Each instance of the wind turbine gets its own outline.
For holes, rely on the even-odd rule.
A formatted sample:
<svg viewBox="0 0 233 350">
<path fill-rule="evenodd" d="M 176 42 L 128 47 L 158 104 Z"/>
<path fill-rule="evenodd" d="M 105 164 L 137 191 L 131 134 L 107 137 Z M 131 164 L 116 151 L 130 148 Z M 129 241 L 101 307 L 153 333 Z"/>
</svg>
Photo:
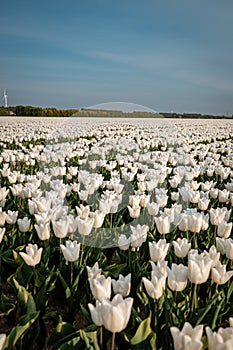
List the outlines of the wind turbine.
<svg viewBox="0 0 233 350">
<path fill-rule="evenodd" d="M 4 89 L 3 100 L 5 109 L 6 107 L 7 109 L 7 96 L 8 98 L 6 91 L 6 89 Z"/>
</svg>

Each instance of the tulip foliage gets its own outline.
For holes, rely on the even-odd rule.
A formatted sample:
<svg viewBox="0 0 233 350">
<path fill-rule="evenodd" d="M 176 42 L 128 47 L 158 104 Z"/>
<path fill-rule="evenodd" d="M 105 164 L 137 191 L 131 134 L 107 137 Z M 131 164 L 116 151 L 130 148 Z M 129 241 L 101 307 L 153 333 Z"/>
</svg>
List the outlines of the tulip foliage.
<svg viewBox="0 0 233 350">
<path fill-rule="evenodd" d="M 53 350 L 80 349 L 231 349 L 233 345 L 233 178 L 233 122 L 224 120 L 108 119 L 68 119 L 14 118 L 10 120 L 1 118 L 0 153 L 0 350 L 22 349 L 49 349 Z"/>
</svg>

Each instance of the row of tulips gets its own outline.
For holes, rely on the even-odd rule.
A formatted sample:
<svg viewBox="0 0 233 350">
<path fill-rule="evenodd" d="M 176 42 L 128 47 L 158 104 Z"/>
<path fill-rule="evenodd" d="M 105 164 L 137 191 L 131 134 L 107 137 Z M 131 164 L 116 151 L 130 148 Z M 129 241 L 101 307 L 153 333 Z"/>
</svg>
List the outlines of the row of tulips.
<svg viewBox="0 0 233 350">
<path fill-rule="evenodd" d="M 66 121 L 36 120 L 34 126 L 30 121 L 16 120 L 6 124 L 2 119 L 3 131 L 1 138 L 0 170 L 1 174 L 0 201 L 0 275 L 1 279 L 0 324 L 2 348 L 93 349 L 105 348 L 190 349 L 209 349 L 230 348 L 233 341 L 232 326 L 232 299 L 233 285 L 231 281 L 233 254 L 232 225 L 233 185 L 233 155 L 232 126 L 223 121 L 215 121 L 211 129 L 207 121 L 196 121 L 136 120 L 129 123 L 116 121 L 98 120 L 91 121 L 70 119 Z M 25 129 L 32 132 L 26 134 Z"/>
</svg>

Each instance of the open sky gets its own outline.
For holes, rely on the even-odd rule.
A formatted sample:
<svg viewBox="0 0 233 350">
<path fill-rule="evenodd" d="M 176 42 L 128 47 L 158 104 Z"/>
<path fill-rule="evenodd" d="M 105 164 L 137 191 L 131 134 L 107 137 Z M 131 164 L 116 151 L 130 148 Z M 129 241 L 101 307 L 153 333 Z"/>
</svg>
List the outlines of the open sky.
<svg viewBox="0 0 233 350">
<path fill-rule="evenodd" d="M 7 89 L 9 105 L 27 105 L 63 108 L 80 108 L 115 101 L 134 103 L 146 106 L 157 111 L 191 112 L 233 115 L 233 0 L 227 0 L 94 0 L 6 0 L 1 2 L 0 21 L 0 91 Z"/>
</svg>

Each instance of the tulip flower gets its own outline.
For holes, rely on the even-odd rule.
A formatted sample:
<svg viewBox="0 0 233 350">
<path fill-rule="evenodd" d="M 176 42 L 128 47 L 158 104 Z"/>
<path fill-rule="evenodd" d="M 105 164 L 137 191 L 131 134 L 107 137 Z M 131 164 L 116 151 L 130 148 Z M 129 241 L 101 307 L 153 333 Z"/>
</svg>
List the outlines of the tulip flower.
<svg viewBox="0 0 233 350">
<path fill-rule="evenodd" d="M 229 198 L 229 196 L 230 192 L 226 189 L 222 190 L 219 190 L 218 193 L 219 201 L 220 203 L 224 203 L 228 202 Z"/>
<path fill-rule="evenodd" d="M 233 260 L 233 239 L 231 238 L 227 238 L 225 241 L 225 247 L 226 257 L 231 260 Z"/>
<path fill-rule="evenodd" d="M 1 228 L 0 226 L 0 243 L 1 243 L 5 233 L 6 229 L 5 227 Z"/>
<path fill-rule="evenodd" d="M 158 232 L 162 235 L 163 234 L 168 234 L 170 231 L 170 227 L 171 221 L 169 216 L 161 216 L 159 217 L 155 217 L 155 221 Z"/>
<path fill-rule="evenodd" d="M 189 322 L 185 322 L 185 323 L 181 331 L 176 327 L 171 327 L 170 330 L 173 338 L 174 346 L 174 350 L 201 350 L 203 346 L 203 344 L 201 340 L 203 331 L 203 325 L 199 325 L 193 328 L 190 324 Z"/>
<path fill-rule="evenodd" d="M 7 335 L 5 333 L 1 333 L 0 336 L 0 350 L 2 350 L 4 348 L 4 344 L 6 340 Z"/>
<path fill-rule="evenodd" d="M 159 278 L 152 270 L 151 276 L 151 280 L 147 279 L 146 277 L 142 277 L 142 280 L 143 282 L 148 295 L 152 298 L 155 299 L 159 299 L 163 294 L 165 289 L 166 281 L 166 277 L 163 275 L 162 274 Z"/>
<path fill-rule="evenodd" d="M 35 228 L 37 232 L 37 234 L 40 240 L 46 240 L 50 238 L 50 224 L 48 223 L 40 223 L 39 225 L 35 224 Z"/>
<path fill-rule="evenodd" d="M 91 218 L 89 217 L 86 219 L 85 220 L 80 218 L 81 217 L 77 217 L 77 227 L 80 234 L 80 235 L 84 236 L 88 236 L 91 232 L 94 222 L 94 218 Z"/>
<path fill-rule="evenodd" d="M 167 268 L 168 280 L 168 285 L 171 290 L 176 291 L 180 291 L 184 290 L 187 284 L 188 278 L 188 268 L 182 264 L 176 265 L 178 264 L 172 263 L 171 270 L 168 266 Z"/>
<path fill-rule="evenodd" d="M 33 267 L 39 263 L 40 263 L 42 252 L 43 248 L 38 248 L 37 244 L 30 244 L 30 242 L 26 248 L 26 253 L 22 252 L 19 253 L 27 265 L 32 266 L 34 266 Z"/>
<path fill-rule="evenodd" d="M 0 227 L 3 227 L 5 225 L 6 217 L 6 213 L 2 211 L 2 208 L 0 208 Z"/>
<path fill-rule="evenodd" d="M 118 245 L 121 250 L 128 250 L 130 246 L 131 240 L 131 236 L 127 238 L 126 235 L 122 234 L 121 234 L 118 239 Z"/>
<path fill-rule="evenodd" d="M 211 267 L 212 265 L 212 261 L 209 256 L 199 255 L 195 250 L 191 250 L 189 253 L 188 258 L 188 277 L 191 282 L 195 284 L 201 284 L 206 282 L 209 276 Z"/>
<path fill-rule="evenodd" d="M 228 223 L 224 220 L 223 221 L 219 223 L 217 230 L 217 234 L 219 237 L 228 238 L 229 238 L 230 235 L 232 230 L 232 222 Z"/>
<path fill-rule="evenodd" d="M 113 333 L 121 332 L 124 328 L 125 329 L 128 323 L 131 313 L 131 311 L 133 303 L 133 298 L 127 297 L 129 298 L 123 299 L 122 295 L 118 294 L 116 294 L 112 300 L 112 301 L 105 299 L 102 300 L 102 304 L 101 308 L 102 318 L 103 324 L 106 329 Z"/>
<path fill-rule="evenodd" d="M 88 275 L 88 278 L 96 278 L 98 279 L 100 277 L 102 270 L 103 269 L 99 268 L 99 266 L 98 262 L 95 262 L 94 266 L 92 268 L 88 266 L 86 266 Z"/>
<path fill-rule="evenodd" d="M 229 350 L 233 349 L 233 328 L 229 327 L 225 328 L 220 327 L 217 332 L 213 332 L 210 328 L 211 327 L 206 327 L 206 331 L 208 342 L 208 349 L 211 350 L 219 350 L 217 349 Z"/>
<path fill-rule="evenodd" d="M 159 210 L 159 206 L 158 203 L 153 202 L 151 203 L 147 203 L 146 207 L 148 211 L 149 215 L 154 216 L 156 216 L 157 215 Z"/>
<path fill-rule="evenodd" d="M 130 217 L 136 219 L 134 218 L 138 218 L 140 214 L 141 207 L 138 205 L 139 206 L 134 205 L 132 206 L 128 205 L 127 207 L 129 212 Z"/>
<path fill-rule="evenodd" d="M 190 244 L 186 238 L 180 239 L 182 238 L 177 238 L 177 240 L 173 241 L 174 250 L 175 254 L 177 257 L 182 258 L 186 257 L 191 247 L 191 242 Z"/>
<path fill-rule="evenodd" d="M 104 213 L 99 210 L 94 211 L 96 212 L 90 212 L 90 217 L 95 219 L 94 220 L 93 226 L 94 228 L 98 228 L 102 227 L 105 217 L 105 213 Z"/>
<path fill-rule="evenodd" d="M 31 223 L 31 219 L 28 219 L 28 217 L 24 217 L 23 219 L 18 219 L 17 221 L 19 228 L 20 231 L 24 233 L 28 231 Z"/>
<path fill-rule="evenodd" d="M 202 254 L 203 256 L 207 256 L 212 260 L 212 264 L 211 267 L 215 267 L 219 261 L 220 257 L 220 252 L 217 252 L 216 246 L 212 245 L 209 249 L 209 251 L 208 253 L 205 249 L 204 252 Z"/>
<path fill-rule="evenodd" d="M 98 300 L 96 300 L 96 307 L 94 307 L 94 305 L 90 303 L 88 303 L 88 306 L 91 313 L 91 317 L 93 322 L 98 326 L 102 326 L 103 325 L 102 312 L 102 303 Z"/>
<path fill-rule="evenodd" d="M 124 276 L 120 274 L 118 280 L 112 279 L 112 284 L 114 293 L 116 294 L 120 294 L 124 297 L 128 296 L 130 292 L 131 284 L 131 274 L 132 273 L 128 274 L 128 275 L 124 277 Z"/>
<path fill-rule="evenodd" d="M 211 208 L 210 211 L 210 221 L 212 225 L 217 226 L 218 226 L 223 220 L 228 221 L 229 216 L 230 214 L 230 210 L 228 211 L 226 207 L 222 207 L 224 208 L 216 208 L 218 209 Z"/>
<path fill-rule="evenodd" d="M 139 249 L 144 242 L 146 241 L 147 237 L 147 233 L 149 229 L 150 228 L 146 225 L 142 225 L 138 224 L 137 226 L 130 226 L 131 232 L 132 230 L 131 239 L 131 246 L 133 251 L 135 250 L 139 250 Z"/>
<path fill-rule="evenodd" d="M 156 265 L 152 260 L 151 263 L 150 261 L 152 270 L 151 273 L 152 275 L 156 275 L 159 279 L 162 276 L 167 277 L 167 264 L 168 262 L 164 260 L 159 260 Z"/>
<path fill-rule="evenodd" d="M 225 245 L 226 240 L 227 239 L 223 238 L 216 237 L 216 247 L 219 252 L 223 255 L 226 254 L 226 243 Z"/>
<path fill-rule="evenodd" d="M 233 275 L 233 271 L 226 271 L 226 265 L 222 265 L 220 261 L 218 261 L 217 265 L 211 269 L 211 278 L 217 285 L 221 285 L 226 283 Z"/>
<path fill-rule="evenodd" d="M 80 251 L 80 243 L 77 243 L 77 241 L 72 241 L 68 240 L 67 242 L 66 240 L 66 246 L 65 246 L 62 244 L 60 244 L 60 247 L 62 251 L 64 257 L 66 261 L 70 262 L 74 262 L 78 260 Z"/>
<path fill-rule="evenodd" d="M 5 219 L 8 224 L 15 224 L 17 220 L 18 215 L 18 211 L 14 211 L 8 210 L 6 214 Z"/>
<path fill-rule="evenodd" d="M 80 218 L 84 220 L 87 219 L 90 213 L 90 208 L 89 206 L 85 206 L 81 204 L 79 208 L 78 206 L 75 207 L 78 215 Z"/>
<path fill-rule="evenodd" d="M 208 198 L 204 197 L 200 198 L 198 200 L 198 208 L 203 211 L 204 211 L 208 209 L 208 207 L 210 200 Z"/>
<path fill-rule="evenodd" d="M 105 277 L 104 275 L 100 275 L 99 278 L 90 278 L 88 279 L 89 283 L 93 296 L 96 300 L 102 301 L 102 299 L 110 299 L 111 295 L 111 279 L 110 277 L 106 278 Z"/>
<path fill-rule="evenodd" d="M 52 228 L 53 226 L 54 235 L 58 238 L 65 238 L 67 235 L 70 222 L 69 219 L 65 218 L 66 219 L 60 219 L 57 221 L 52 220 Z"/>
<path fill-rule="evenodd" d="M 150 257 L 153 262 L 157 262 L 160 260 L 164 260 L 167 254 L 169 246 L 169 243 L 166 242 L 166 239 L 161 239 L 157 242 L 153 241 L 154 242 L 149 242 L 149 249 Z"/>
</svg>

